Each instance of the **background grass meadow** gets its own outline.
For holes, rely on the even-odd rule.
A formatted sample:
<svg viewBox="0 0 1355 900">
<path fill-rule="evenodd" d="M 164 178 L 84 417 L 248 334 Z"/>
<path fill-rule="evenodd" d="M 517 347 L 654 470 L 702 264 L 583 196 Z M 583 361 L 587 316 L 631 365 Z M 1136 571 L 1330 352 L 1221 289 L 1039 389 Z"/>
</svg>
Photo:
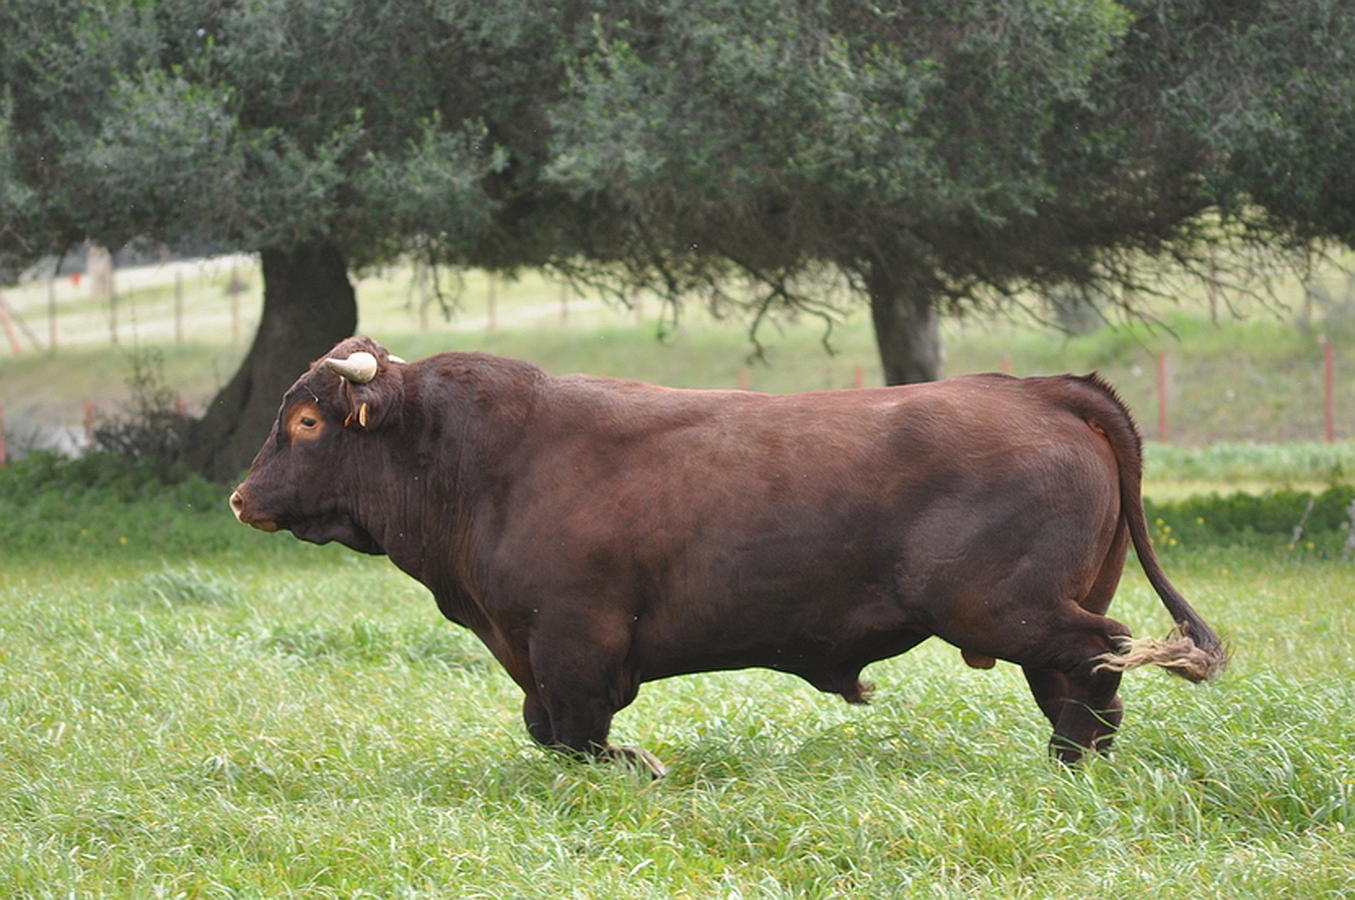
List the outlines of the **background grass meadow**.
<svg viewBox="0 0 1355 900">
<path fill-rule="evenodd" d="M 1322 344 L 1333 347 L 1338 377 L 1336 429 L 1337 440 L 1355 441 L 1355 290 L 1355 255 L 1311 276 L 1306 288 L 1296 280 L 1277 282 L 1270 302 L 1251 295 L 1218 300 L 1185 291 L 1172 300 L 1144 297 L 1139 304 L 1149 320 L 1123 321 L 1112 312 L 1108 324 L 1079 335 L 1061 334 L 1018 309 L 1003 317 L 977 314 L 945 321 L 945 375 L 1010 368 L 1017 375 L 1098 369 L 1115 384 L 1153 439 L 1157 423 L 1156 362 L 1166 352 L 1170 379 L 1168 422 L 1171 443 L 1191 446 L 1225 442 L 1313 442 L 1322 439 Z M 358 278 L 359 328 L 409 360 L 444 350 L 482 350 L 531 360 L 552 373 L 580 372 L 627 377 L 680 387 L 746 387 L 773 392 L 849 387 L 859 374 L 867 385 L 883 382 L 867 312 L 846 298 L 829 296 L 845 313 L 829 332 L 812 316 L 769 321 L 759 332 L 764 358 L 756 360 L 743 323 L 735 316 L 716 318 L 696 299 L 673 324 L 655 298 L 636 293 L 628 309 L 597 295 L 585 296 L 533 272 L 511 280 L 475 272 L 440 278 L 440 301 L 427 271 L 396 265 Z M 261 307 L 261 276 L 248 256 L 120 271 L 116 312 L 65 280 L 30 283 L 5 290 L 6 302 L 45 352 L 0 353 L 0 398 L 11 443 L 22 448 L 40 427 L 80 428 L 86 400 L 107 417 L 126 404 L 128 358 L 151 347 L 159 355 L 163 374 L 190 412 L 200 411 L 233 374 L 246 349 Z M 245 287 L 235 296 L 225 289 L 233 281 Z M 1029 298 L 1029 310 L 1045 309 L 1037 298 Z M 1310 300 L 1319 287 L 1325 306 Z M 183 315 L 175 317 L 177 290 Z"/>
<path fill-rule="evenodd" d="M 103 460 L 32 456 L 0 473 L 0 897 L 483 897 L 488 898 L 985 897 L 1340 898 L 1355 892 L 1355 562 L 1347 555 L 1355 444 L 1231 442 L 1150 446 L 1149 485 L 1154 534 L 1171 578 L 1232 644 L 1233 665 L 1215 685 L 1192 686 L 1158 670 L 1129 673 L 1122 690 L 1128 711 L 1115 754 L 1070 770 L 1046 759 L 1047 730 L 1015 666 L 968 670 L 954 649 L 935 641 L 866 671 L 879 688 L 870 707 L 852 707 L 789 676 L 757 670 L 687 676 L 649 684 L 615 722 L 614 738 L 648 747 L 670 766 L 670 776 L 653 782 L 624 767 L 573 762 L 535 748 L 519 722 L 520 693 L 470 633 L 442 620 L 426 591 L 382 560 L 240 528 L 228 514 L 224 488 L 190 479 L 172 485 Z M 409 359 L 452 344 L 524 356 L 554 371 L 589 370 L 679 384 L 732 385 L 746 366 L 755 389 L 847 386 L 856 365 L 873 366 L 868 330 L 854 319 L 836 330 L 837 357 L 823 356 L 814 322 L 789 323 L 768 346 L 769 366 L 750 366 L 740 327 L 695 316 L 664 345 L 653 341 L 653 320 L 574 302 L 562 322 L 554 285 L 516 300 L 500 289 L 497 327 L 422 324 L 403 281 L 364 290 L 364 327 Z M 1021 372 L 1122 366 L 1133 405 L 1134 366 L 1150 363 L 1163 332 L 1099 332 L 1070 340 L 1017 322 L 949 325 L 950 371 L 998 367 L 1005 356 Z M 55 354 L 2 358 L 0 395 L 20 426 L 95 389 L 116 405 L 128 350 L 74 339 Z M 1314 339 L 1278 318 L 1216 324 L 1187 306 L 1178 311 L 1181 358 L 1301 360 Z M 214 332 L 162 343 L 165 376 L 198 403 L 244 352 L 217 321 Z M 1140 634 L 1167 631 L 1166 613 L 1132 561 L 1112 612 Z M 1285 403 L 1254 393 L 1245 408 L 1263 433 L 1283 438 Z M 1245 378 L 1183 404 L 1183 421 L 1206 421 Z M 128 302 L 144 323 L 158 316 L 148 295 Z"/>
</svg>

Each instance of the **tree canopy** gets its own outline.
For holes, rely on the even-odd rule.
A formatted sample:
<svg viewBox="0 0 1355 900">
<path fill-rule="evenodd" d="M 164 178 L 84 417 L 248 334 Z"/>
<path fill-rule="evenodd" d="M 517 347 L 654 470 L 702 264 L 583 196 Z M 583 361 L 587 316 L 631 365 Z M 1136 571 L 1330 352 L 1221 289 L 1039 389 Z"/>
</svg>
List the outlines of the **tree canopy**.
<svg viewBox="0 0 1355 900">
<path fill-rule="evenodd" d="M 564 183 L 629 212 L 633 237 L 618 253 L 624 280 L 634 279 L 638 259 L 653 287 L 721 282 L 739 273 L 762 285 L 765 304 L 814 299 L 798 280 L 826 265 L 869 295 L 887 377 L 896 382 L 937 377 L 936 312 L 1004 301 L 1021 291 L 1134 284 L 1136 265 L 1165 258 L 1203 271 L 1217 246 L 1247 239 L 1272 245 L 1332 238 L 1348 241 L 1350 163 L 1352 10 L 1349 3 L 1059 2 L 1020 0 L 894 4 L 730 2 L 693 5 L 674 1 L 645 4 L 647 15 L 600 28 L 595 51 L 572 70 L 572 100 L 556 123 L 561 148 L 550 171 Z"/>
<path fill-rule="evenodd" d="M 490 137 L 484 111 L 512 116 L 523 97 L 511 89 L 525 67 L 493 64 L 502 48 L 465 25 L 471 3 L 301 0 L 143 2 L 139 0 L 17 0 L 0 11 L 0 31 L 9 36 L 0 73 L 8 129 L 0 130 L 0 167 L 5 193 L 23 199 L 0 216 L 10 255 L 53 251 L 90 237 L 115 247 L 134 237 L 209 243 L 259 251 L 264 265 L 265 309 L 259 332 L 241 369 L 218 397 L 193 437 L 189 456 L 199 468 L 222 479 L 238 474 L 270 425 L 278 396 L 307 362 L 353 331 L 357 314 L 348 269 L 418 248 L 443 261 L 497 260 L 494 220 L 506 204 L 500 178 L 525 150 L 509 136 Z"/>
<path fill-rule="evenodd" d="M 829 0 L 542 0 L 175 0 L 12 0 L 0 12 L 0 255 L 12 260 L 55 251 L 91 236 L 112 246 L 134 237 L 202 241 L 260 252 L 265 274 L 265 314 L 248 358 L 197 429 L 190 457 L 201 470 L 225 479 L 239 472 L 269 426 L 279 393 L 306 363 L 356 326 L 348 269 L 411 252 L 430 263 L 510 269 L 543 265 L 622 292 L 648 286 L 678 305 L 700 288 L 748 305 L 752 319 L 785 307 L 824 313 L 824 282 L 833 278 L 869 300 L 887 377 L 893 383 L 939 375 L 938 315 L 1040 289 L 1132 284 L 1135 264 L 1158 259 L 1202 265 L 1217 244 L 1250 240 L 1266 248 L 1355 239 L 1351 194 L 1355 129 L 1355 21 L 1349 0 L 1126 0 L 924 0 L 912 4 Z"/>
</svg>

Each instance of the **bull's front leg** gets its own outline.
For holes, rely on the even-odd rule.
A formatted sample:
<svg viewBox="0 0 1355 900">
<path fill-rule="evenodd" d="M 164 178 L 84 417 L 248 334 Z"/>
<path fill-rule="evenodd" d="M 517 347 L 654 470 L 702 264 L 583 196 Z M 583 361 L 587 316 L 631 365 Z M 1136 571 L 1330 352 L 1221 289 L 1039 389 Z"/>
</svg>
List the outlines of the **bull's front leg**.
<svg viewBox="0 0 1355 900">
<path fill-rule="evenodd" d="M 531 737 L 540 744 L 554 750 L 577 756 L 591 756 L 618 759 L 648 771 L 656 778 L 667 774 L 666 766 L 653 754 L 641 747 L 609 744 L 606 740 L 607 727 L 570 728 L 571 716 L 565 713 L 562 724 L 566 726 L 558 736 L 545 705 L 536 695 L 529 695 L 524 698 L 523 711 L 524 722 Z M 585 732 L 594 735 L 585 741 L 579 741 L 575 735 Z M 582 722 L 582 717 L 575 716 L 573 721 Z"/>
<path fill-rule="evenodd" d="M 606 634 L 616 635 L 618 631 L 597 627 L 597 623 L 572 621 L 554 629 L 546 622 L 538 622 L 530 642 L 531 684 L 525 686 L 523 718 L 530 735 L 540 744 L 576 756 L 622 759 L 659 777 L 666 774 L 666 768 L 654 755 L 640 747 L 611 745 L 607 740 L 613 715 L 633 700 L 638 686 L 623 664 L 628 641 L 606 640 Z"/>
</svg>

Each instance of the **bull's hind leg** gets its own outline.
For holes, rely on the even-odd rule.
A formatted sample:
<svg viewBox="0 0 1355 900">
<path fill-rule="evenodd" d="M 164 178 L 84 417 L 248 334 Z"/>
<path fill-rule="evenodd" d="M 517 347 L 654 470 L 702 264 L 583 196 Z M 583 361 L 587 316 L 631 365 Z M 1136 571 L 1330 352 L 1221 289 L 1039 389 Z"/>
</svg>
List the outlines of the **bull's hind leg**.
<svg viewBox="0 0 1355 900">
<path fill-rule="evenodd" d="M 1057 727 L 1059 719 L 1068 700 L 1070 692 L 1068 678 L 1061 672 L 1027 666 L 1023 666 L 1023 671 L 1032 694 L 1041 711 L 1050 722 L 1051 727 Z"/>
<path fill-rule="evenodd" d="M 1050 749 L 1056 753 L 1061 737 L 1079 729 L 1075 721 L 1083 715 L 1069 713 L 1069 704 L 1080 704 L 1086 711 L 1090 696 L 1097 693 L 1097 687 L 1086 684 L 1086 677 L 1077 675 L 1072 679 L 1063 671 L 1028 665 L 1022 668 L 1034 699 L 1056 731 Z M 1104 623 L 1111 632 L 1119 633 L 1120 624 L 1104 617 L 1120 581 L 1128 546 L 1128 531 L 1121 520 L 1092 584 L 1078 605 Z M 1098 722 L 1090 742 L 1081 746 L 1092 747 L 1103 752 L 1108 749 L 1122 716 L 1122 704 L 1112 689 L 1110 700 L 1093 716 Z M 1070 721 L 1063 726 L 1069 731 L 1060 730 L 1060 721 L 1066 713 L 1070 715 Z"/>
<path fill-rule="evenodd" d="M 1095 671 L 1100 662 L 1092 660 L 1069 676 L 1070 694 L 1064 703 L 1050 742 L 1051 752 L 1064 763 L 1077 763 L 1088 749 L 1103 753 L 1109 750 L 1122 718 L 1122 704 L 1117 694 L 1121 673 L 1107 670 Z"/>
<path fill-rule="evenodd" d="M 1065 609 L 1047 636 L 1047 648 L 1039 664 L 1024 664 L 1024 668 L 1035 699 L 1055 727 L 1050 745 L 1052 753 L 1066 763 L 1076 763 L 1088 750 L 1107 751 L 1122 718 L 1122 705 L 1117 695 L 1121 673 L 1102 668 L 1100 657 L 1115 646 L 1119 638 L 1130 634 L 1126 626 L 1112 619 L 1074 607 Z"/>
</svg>

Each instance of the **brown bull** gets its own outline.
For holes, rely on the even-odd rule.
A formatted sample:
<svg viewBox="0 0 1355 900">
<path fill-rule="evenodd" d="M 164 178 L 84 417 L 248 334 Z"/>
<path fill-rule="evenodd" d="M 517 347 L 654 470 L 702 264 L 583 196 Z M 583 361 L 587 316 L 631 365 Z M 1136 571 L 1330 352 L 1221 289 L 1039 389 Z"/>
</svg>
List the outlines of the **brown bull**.
<svg viewBox="0 0 1355 900">
<path fill-rule="evenodd" d="M 661 772 L 647 752 L 608 745 L 609 723 L 647 681 L 690 672 L 759 666 L 789 672 L 852 703 L 865 701 L 861 668 L 936 636 L 960 648 L 967 663 L 983 668 L 1002 658 L 1022 666 L 1037 703 L 1054 727 L 1053 750 L 1067 762 L 1108 746 L 1122 716 L 1117 691 L 1122 669 L 1153 662 L 1194 681 L 1212 678 L 1226 662 L 1219 638 L 1168 582 L 1151 547 L 1140 499 L 1140 438 L 1125 408 L 1099 377 L 977 375 L 920 385 L 777 396 L 744 392 L 676 390 L 629 381 L 580 376 L 551 377 L 528 363 L 476 353 L 450 353 L 407 364 L 367 338 L 352 338 L 310 368 L 284 396 L 274 429 L 230 503 L 241 522 L 319 543 L 333 541 L 389 559 L 431 590 L 444 616 L 475 631 L 526 694 L 523 713 L 530 736 L 544 745 L 580 753 L 634 757 Z M 1131 641 L 1127 627 L 1106 616 L 1130 543 L 1178 628 L 1169 641 Z"/>
</svg>

